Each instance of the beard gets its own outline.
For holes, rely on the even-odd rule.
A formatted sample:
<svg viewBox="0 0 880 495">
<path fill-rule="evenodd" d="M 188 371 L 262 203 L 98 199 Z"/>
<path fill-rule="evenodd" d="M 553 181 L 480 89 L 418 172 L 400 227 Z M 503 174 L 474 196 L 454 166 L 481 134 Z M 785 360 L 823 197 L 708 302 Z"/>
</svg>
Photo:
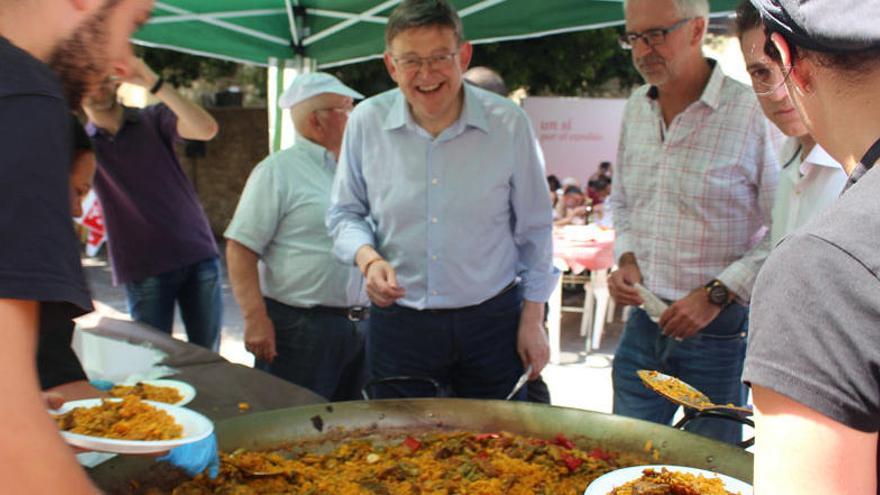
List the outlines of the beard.
<svg viewBox="0 0 880 495">
<path fill-rule="evenodd" d="M 120 0 L 107 0 L 94 15 L 84 21 L 68 38 L 57 45 L 49 57 L 48 65 L 60 76 L 63 92 L 71 108 L 78 108 L 84 96 L 105 78 L 110 68 L 110 61 L 106 51 L 109 27 L 108 21 L 113 10 Z"/>
<path fill-rule="evenodd" d="M 656 55 L 648 55 L 637 60 L 636 64 L 636 69 L 647 83 L 656 86 L 661 85 L 669 80 L 669 67 L 665 59 Z"/>
</svg>

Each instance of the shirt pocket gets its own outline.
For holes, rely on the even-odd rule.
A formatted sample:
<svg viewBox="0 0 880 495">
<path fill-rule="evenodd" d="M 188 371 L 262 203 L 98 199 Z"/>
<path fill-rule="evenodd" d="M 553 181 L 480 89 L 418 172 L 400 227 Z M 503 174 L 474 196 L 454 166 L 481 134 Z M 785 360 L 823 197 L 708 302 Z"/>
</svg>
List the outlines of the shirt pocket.
<svg viewBox="0 0 880 495">
<path fill-rule="evenodd" d="M 679 189 L 681 193 L 678 197 L 679 212 L 707 221 L 714 221 L 739 217 L 745 209 L 752 208 L 755 191 L 744 168 L 736 160 L 714 159 L 707 157 L 702 163 L 698 162 L 685 166 L 679 177 Z"/>
</svg>

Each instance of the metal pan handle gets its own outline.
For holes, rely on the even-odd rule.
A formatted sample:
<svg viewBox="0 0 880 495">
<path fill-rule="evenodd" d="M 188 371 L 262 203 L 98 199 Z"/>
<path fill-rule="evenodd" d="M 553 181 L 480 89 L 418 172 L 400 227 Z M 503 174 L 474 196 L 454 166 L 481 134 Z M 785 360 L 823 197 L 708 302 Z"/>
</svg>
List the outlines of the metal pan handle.
<svg viewBox="0 0 880 495">
<path fill-rule="evenodd" d="M 697 410 L 686 408 L 684 410 L 684 416 L 674 427 L 674 428 L 683 430 L 686 425 L 691 421 L 698 418 L 712 418 L 733 421 L 754 428 L 754 422 L 750 419 L 737 414 L 714 410 L 697 411 Z M 754 444 L 755 439 L 753 437 L 736 444 L 741 448 L 746 449 Z"/>
</svg>

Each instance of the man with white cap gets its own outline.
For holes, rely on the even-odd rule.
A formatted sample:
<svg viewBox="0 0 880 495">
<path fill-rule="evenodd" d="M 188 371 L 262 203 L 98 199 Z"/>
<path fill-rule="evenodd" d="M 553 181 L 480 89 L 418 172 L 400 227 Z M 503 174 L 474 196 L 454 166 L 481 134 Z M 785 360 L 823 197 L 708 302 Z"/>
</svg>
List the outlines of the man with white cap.
<svg viewBox="0 0 880 495">
<path fill-rule="evenodd" d="M 279 100 L 279 107 L 289 108 L 298 137 L 292 147 L 272 154 L 255 167 L 245 187 L 233 218 L 226 232 L 229 277 L 245 321 L 245 347 L 257 358 L 257 366 L 275 375 L 312 390 L 330 400 L 356 399 L 364 381 L 364 337 L 361 321 L 366 315 L 362 307 L 368 303 L 363 287 L 363 280 L 356 267 L 343 265 L 335 260 L 331 252 L 332 242 L 324 225 L 324 217 L 330 203 L 330 192 L 348 114 L 353 109 L 353 100 L 364 97 L 329 74 L 315 73 L 298 76 Z M 258 271 L 258 262 L 262 263 L 262 291 Z"/>
</svg>

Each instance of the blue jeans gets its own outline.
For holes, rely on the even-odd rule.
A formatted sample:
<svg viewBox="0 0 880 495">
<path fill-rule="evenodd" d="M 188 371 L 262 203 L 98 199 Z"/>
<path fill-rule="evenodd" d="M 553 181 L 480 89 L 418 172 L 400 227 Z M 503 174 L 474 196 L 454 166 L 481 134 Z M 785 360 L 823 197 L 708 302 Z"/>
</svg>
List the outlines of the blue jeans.
<svg viewBox="0 0 880 495">
<path fill-rule="evenodd" d="M 746 389 L 741 381 L 748 326 L 748 308 L 738 304 L 730 304 L 709 325 L 695 336 L 680 342 L 662 335 L 661 330 L 642 309 L 635 309 L 628 320 L 614 358 L 612 374 L 614 394 L 613 413 L 663 424 L 670 424 L 678 406 L 645 387 L 635 372 L 641 369 L 656 370 L 679 378 L 705 393 L 714 403 L 743 405 L 746 399 Z M 742 440 L 742 426 L 730 420 L 702 418 L 688 422 L 687 430 L 731 443 L 736 443 Z"/>
<path fill-rule="evenodd" d="M 441 394 L 469 398 L 502 399 L 509 394 L 524 369 L 516 348 L 522 299 L 517 288 L 513 288 L 477 306 L 453 310 L 415 310 L 396 305 L 385 308 L 372 307 L 367 342 L 367 353 L 371 379 L 405 376 L 435 379 L 441 386 Z M 434 396 L 437 392 L 430 384 L 415 382 L 376 385 L 371 391 L 373 398 L 418 397 Z M 525 390 L 521 390 L 515 399 L 525 399 Z"/>
<path fill-rule="evenodd" d="M 216 257 L 125 285 L 129 311 L 135 321 L 147 324 L 168 334 L 172 334 L 175 304 L 179 305 L 182 318 L 189 342 L 202 346 L 216 352 L 219 348 L 222 310 L 220 262 Z"/>
<path fill-rule="evenodd" d="M 274 324 L 277 356 L 271 363 L 257 360 L 256 367 L 297 385 L 303 386 L 332 401 L 356 400 L 361 398 L 360 392 L 366 380 L 365 353 L 365 337 L 366 321 L 353 322 L 345 316 L 316 309 L 298 308 L 265 298 L 268 316 Z"/>
</svg>

